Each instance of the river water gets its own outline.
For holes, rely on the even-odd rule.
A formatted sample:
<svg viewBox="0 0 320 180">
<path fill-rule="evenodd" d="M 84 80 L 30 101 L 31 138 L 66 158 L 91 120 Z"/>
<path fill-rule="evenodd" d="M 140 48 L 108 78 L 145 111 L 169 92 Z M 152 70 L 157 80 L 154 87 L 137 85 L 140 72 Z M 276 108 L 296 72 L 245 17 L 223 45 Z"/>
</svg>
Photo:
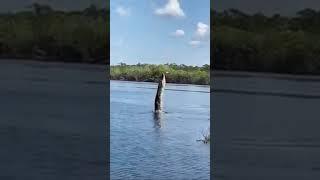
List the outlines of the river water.
<svg viewBox="0 0 320 180">
<path fill-rule="evenodd" d="M 159 118 L 154 117 L 153 110 L 154 97 L 156 93 L 157 84 L 153 83 L 143 83 L 120 81 L 110 81 L 110 138 L 111 142 L 110 146 L 111 152 L 110 157 L 111 179 L 167 179 L 165 180 L 175 179 L 179 180 L 186 179 L 196 179 L 200 180 L 209 179 L 210 170 L 210 145 L 197 141 L 202 138 L 202 134 L 208 131 L 210 124 L 210 90 L 208 86 L 183 85 L 167 84 L 163 99 L 164 103 L 164 111 Z"/>
<path fill-rule="evenodd" d="M 302 179 L 307 180 L 320 179 L 320 135 L 319 131 L 320 123 L 319 119 L 320 115 L 319 107 L 320 103 L 320 76 L 309 76 L 262 73 L 232 72 L 214 72 L 213 86 L 211 94 L 214 108 L 211 112 L 214 119 L 213 123 L 214 131 L 213 135 L 214 145 L 213 149 L 214 155 L 212 161 L 214 165 L 212 173 L 215 180 L 236 179 L 257 180 L 282 180 L 286 179 L 293 180 L 298 180 Z"/>
<path fill-rule="evenodd" d="M 106 179 L 107 164 L 106 145 L 106 109 L 108 109 L 107 83 L 105 66 L 74 64 L 5 60 L 0 60 L 0 95 L 1 99 L 0 108 L 0 140 L 1 144 L 0 153 L 0 179 L 12 180 L 17 179 L 47 180 L 68 179 L 84 180 L 91 179 L 99 180 Z"/>
</svg>

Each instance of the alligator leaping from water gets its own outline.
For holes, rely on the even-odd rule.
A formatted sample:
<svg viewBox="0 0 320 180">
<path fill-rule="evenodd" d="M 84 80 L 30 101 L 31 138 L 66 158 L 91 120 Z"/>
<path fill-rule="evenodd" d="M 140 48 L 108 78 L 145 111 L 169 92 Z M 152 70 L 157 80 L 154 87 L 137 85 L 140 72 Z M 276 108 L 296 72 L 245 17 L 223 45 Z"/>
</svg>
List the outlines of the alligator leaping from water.
<svg viewBox="0 0 320 180">
<path fill-rule="evenodd" d="M 160 82 L 159 82 L 157 91 L 155 99 L 155 110 L 154 108 L 155 113 L 161 112 L 162 110 L 162 99 L 163 93 L 165 86 L 166 82 L 165 75 L 163 72 L 162 75 Z"/>
</svg>

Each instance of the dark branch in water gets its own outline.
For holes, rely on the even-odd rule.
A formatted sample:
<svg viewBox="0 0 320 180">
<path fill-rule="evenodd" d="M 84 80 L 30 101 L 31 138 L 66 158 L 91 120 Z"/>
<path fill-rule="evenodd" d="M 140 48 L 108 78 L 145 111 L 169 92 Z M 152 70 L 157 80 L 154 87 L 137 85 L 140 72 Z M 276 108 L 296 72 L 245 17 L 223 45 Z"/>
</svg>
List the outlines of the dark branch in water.
<svg viewBox="0 0 320 180">
<path fill-rule="evenodd" d="M 209 143 L 210 143 L 210 133 L 209 132 L 205 133 L 202 133 L 203 139 L 196 140 L 199 141 L 200 141 L 206 144 Z"/>
</svg>

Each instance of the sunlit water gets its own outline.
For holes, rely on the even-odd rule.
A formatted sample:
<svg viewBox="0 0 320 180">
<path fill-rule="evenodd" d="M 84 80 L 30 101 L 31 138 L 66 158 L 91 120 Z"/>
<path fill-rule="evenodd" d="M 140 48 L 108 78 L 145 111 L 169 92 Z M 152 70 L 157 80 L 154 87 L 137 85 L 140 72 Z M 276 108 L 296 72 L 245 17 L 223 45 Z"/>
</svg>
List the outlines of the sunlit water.
<svg viewBox="0 0 320 180">
<path fill-rule="evenodd" d="M 111 164 L 111 179 L 164 179 L 169 180 L 173 179 L 177 180 L 198 179 L 196 180 L 209 179 L 210 149 L 209 145 L 196 141 L 202 138 L 202 133 L 207 131 L 210 125 L 210 98 L 209 87 L 205 86 L 181 85 L 167 84 L 163 99 L 164 101 L 164 112 L 160 118 L 155 118 L 153 113 L 154 101 L 157 85 L 154 83 L 142 83 L 111 81 L 110 86 L 111 94 L 110 98 L 111 104 L 111 125 L 110 129 L 111 141 L 111 152 L 110 156 Z"/>
</svg>

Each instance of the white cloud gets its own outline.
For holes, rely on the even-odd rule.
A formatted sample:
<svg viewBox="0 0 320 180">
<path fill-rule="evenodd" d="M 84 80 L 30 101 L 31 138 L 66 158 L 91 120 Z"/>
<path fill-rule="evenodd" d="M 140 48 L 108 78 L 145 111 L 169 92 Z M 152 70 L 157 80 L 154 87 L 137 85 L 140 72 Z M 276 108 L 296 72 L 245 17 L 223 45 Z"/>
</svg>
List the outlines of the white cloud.
<svg viewBox="0 0 320 180">
<path fill-rule="evenodd" d="M 201 22 L 198 22 L 196 31 L 195 33 L 196 37 L 201 38 L 203 38 L 207 36 L 208 34 L 209 36 L 210 30 L 208 25 Z"/>
<path fill-rule="evenodd" d="M 179 0 L 168 0 L 168 2 L 163 8 L 159 8 L 155 10 L 155 14 L 165 16 L 182 17 L 186 16 L 185 15 L 185 14 L 181 8 L 180 5 Z"/>
<path fill-rule="evenodd" d="M 201 42 L 196 40 L 191 40 L 193 41 L 189 41 L 189 45 L 194 46 L 194 47 L 199 46 Z"/>
<path fill-rule="evenodd" d="M 176 37 L 181 37 L 185 35 L 185 32 L 183 30 L 179 29 L 178 29 L 173 33 L 171 34 Z"/>
<path fill-rule="evenodd" d="M 210 29 L 208 25 L 201 22 L 199 22 L 197 23 L 197 27 L 195 33 L 195 34 L 191 41 L 189 41 L 189 45 L 194 46 L 192 47 L 196 47 L 202 44 L 202 42 L 204 42 L 210 39 L 208 38 L 207 38 L 210 33 Z"/>
<path fill-rule="evenodd" d="M 121 16 L 128 16 L 130 13 L 129 9 L 128 9 L 120 6 L 116 8 L 116 13 Z"/>
</svg>

